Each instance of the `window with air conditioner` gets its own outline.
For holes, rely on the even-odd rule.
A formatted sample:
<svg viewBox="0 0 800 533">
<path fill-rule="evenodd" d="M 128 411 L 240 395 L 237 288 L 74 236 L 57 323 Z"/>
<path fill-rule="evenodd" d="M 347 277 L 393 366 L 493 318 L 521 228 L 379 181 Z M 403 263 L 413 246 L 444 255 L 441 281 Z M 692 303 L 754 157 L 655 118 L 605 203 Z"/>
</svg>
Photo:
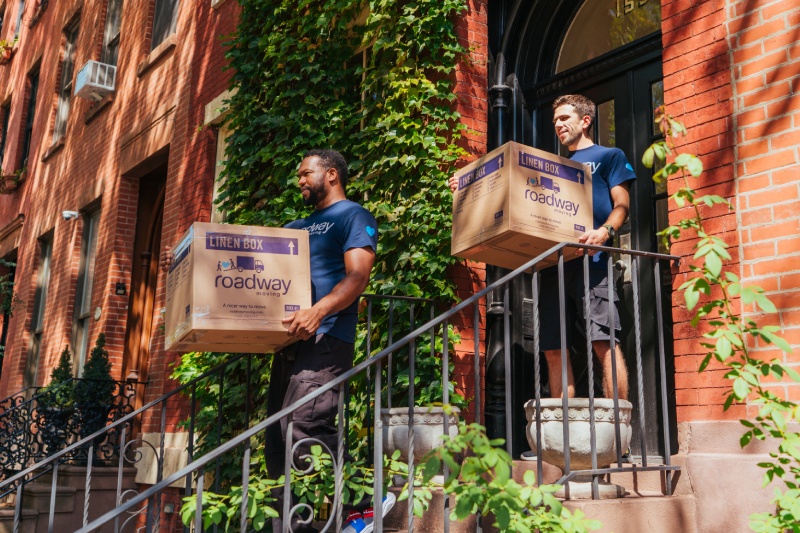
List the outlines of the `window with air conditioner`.
<svg viewBox="0 0 800 533">
<path fill-rule="evenodd" d="M 121 31 L 120 28 L 123 0 L 108 0 L 100 61 L 90 60 L 85 63 L 78 73 L 76 80 L 76 88 L 75 92 L 77 96 L 98 101 L 108 94 L 115 91 L 117 66 Z"/>
</svg>

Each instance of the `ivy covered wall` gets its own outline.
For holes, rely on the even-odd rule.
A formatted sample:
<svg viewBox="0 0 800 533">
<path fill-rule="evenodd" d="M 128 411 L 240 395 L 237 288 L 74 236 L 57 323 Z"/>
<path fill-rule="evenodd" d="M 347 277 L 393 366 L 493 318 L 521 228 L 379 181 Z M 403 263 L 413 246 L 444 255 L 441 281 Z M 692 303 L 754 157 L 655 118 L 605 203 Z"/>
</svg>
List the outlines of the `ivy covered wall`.
<svg viewBox="0 0 800 533">
<path fill-rule="evenodd" d="M 374 213 L 381 227 L 378 257 L 370 291 L 454 300 L 457 288 L 446 269 L 456 261 L 449 253 L 451 196 L 445 184 L 447 177 L 470 156 L 465 136 L 468 128 L 459 111 L 455 92 L 457 64 L 471 62 L 466 42 L 459 42 L 456 25 L 467 10 L 466 0 L 422 0 L 414 2 L 346 0 L 320 0 L 296 2 L 268 0 L 241 0 L 242 17 L 228 57 L 238 91 L 231 101 L 230 123 L 235 133 L 230 137 L 222 200 L 230 223 L 280 225 L 307 214 L 296 184 L 296 169 L 305 149 L 331 147 L 340 150 L 350 162 L 351 179 L 347 195 Z"/>
</svg>

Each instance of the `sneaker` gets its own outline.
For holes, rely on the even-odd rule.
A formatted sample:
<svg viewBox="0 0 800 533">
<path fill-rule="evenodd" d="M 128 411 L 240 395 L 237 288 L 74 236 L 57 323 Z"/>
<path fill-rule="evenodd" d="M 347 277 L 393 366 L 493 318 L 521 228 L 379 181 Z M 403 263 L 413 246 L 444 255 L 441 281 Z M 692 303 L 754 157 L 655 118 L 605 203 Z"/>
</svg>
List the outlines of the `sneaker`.
<svg viewBox="0 0 800 533">
<path fill-rule="evenodd" d="M 361 513 L 353 511 L 347 517 L 343 526 L 341 533 L 364 533 L 367 527 Z"/>
<path fill-rule="evenodd" d="M 374 509 L 371 507 L 362 512 L 362 517 L 367 527 L 360 533 L 372 533 L 374 528 Z M 396 503 L 396 496 L 390 492 L 384 496 L 382 504 L 382 515 L 384 519 Z"/>
<path fill-rule="evenodd" d="M 531 450 L 529 450 L 521 453 L 520 459 L 524 461 L 537 461 L 537 457 L 536 453 Z"/>
</svg>

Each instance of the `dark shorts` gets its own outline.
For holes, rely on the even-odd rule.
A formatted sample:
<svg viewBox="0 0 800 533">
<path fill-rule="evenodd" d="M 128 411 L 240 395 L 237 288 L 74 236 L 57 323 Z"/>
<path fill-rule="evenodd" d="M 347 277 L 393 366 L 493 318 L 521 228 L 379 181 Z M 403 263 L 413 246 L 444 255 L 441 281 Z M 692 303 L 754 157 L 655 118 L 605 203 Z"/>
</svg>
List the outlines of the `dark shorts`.
<svg viewBox="0 0 800 533">
<path fill-rule="evenodd" d="M 550 267 L 541 271 L 540 280 L 539 314 L 540 318 L 540 350 L 561 349 L 559 280 L 557 267 Z M 585 329 L 586 325 L 584 313 L 584 284 L 583 259 L 577 259 L 564 263 L 564 278 L 567 345 L 573 344 L 576 334 L 576 328 Z M 589 267 L 589 315 L 588 334 L 591 341 L 610 340 L 609 287 L 606 270 Z M 617 307 L 618 295 L 612 282 L 611 289 L 614 303 L 612 307 L 616 332 L 621 331 L 620 319 Z M 619 340 L 619 333 L 614 336 Z"/>
</svg>

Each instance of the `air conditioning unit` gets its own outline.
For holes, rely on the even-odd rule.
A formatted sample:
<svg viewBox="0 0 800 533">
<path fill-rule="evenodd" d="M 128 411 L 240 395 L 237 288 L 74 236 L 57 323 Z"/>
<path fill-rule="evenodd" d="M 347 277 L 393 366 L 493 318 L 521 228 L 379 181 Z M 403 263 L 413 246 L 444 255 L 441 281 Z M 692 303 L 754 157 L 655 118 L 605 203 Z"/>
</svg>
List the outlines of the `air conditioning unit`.
<svg viewBox="0 0 800 533">
<path fill-rule="evenodd" d="M 90 59 L 80 70 L 77 75 L 75 90 L 75 94 L 80 97 L 96 100 L 100 100 L 108 93 L 114 92 L 115 88 L 116 74 L 116 66 L 98 62 Z"/>
</svg>

